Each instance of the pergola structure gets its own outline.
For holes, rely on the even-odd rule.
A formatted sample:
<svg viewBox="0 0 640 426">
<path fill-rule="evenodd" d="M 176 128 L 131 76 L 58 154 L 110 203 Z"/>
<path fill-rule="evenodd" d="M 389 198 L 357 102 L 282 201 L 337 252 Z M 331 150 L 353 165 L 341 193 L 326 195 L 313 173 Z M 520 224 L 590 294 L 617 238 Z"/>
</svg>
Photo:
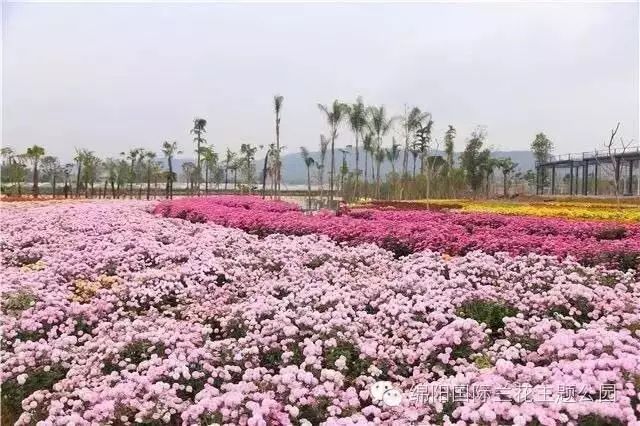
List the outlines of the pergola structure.
<svg viewBox="0 0 640 426">
<path fill-rule="evenodd" d="M 568 169 L 569 187 L 569 195 L 599 195 L 598 182 L 604 167 L 614 171 L 613 182 L 619 182 L 623 180 L 621 175 L 624 167 L 627 174 L 624 184 L 624 188 L 619 188 L 624 195 L 633 195 L 634 168 L 640 169 L 640 146 L 627 147 L 625 150 L 601 151 L 586 152 L 575 154 L 567 154 L 549 157 L 548 161 L 542 162 L 536 162 L 536 195 L 544 194 L 546 186 L 550 186 L 550 194 L 555 196 L 557 187 L 556 182 L 556 172 L 560 169 Z"/>
</svg>

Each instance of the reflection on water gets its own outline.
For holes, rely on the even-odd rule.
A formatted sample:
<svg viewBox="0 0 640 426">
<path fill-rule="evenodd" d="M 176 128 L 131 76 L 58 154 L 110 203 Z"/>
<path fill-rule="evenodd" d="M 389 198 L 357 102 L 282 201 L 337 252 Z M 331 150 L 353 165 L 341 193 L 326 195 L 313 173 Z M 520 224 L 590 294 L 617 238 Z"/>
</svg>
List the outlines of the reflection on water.
<svg viewBox="0 0 640 426">
<path fill-rule="evenodd" d="M 314 211 L 318 210 L 322 208 L 328 208 L 328 201 L 326 197 L 321 200 L 317 197 L 311 197 L 311 205 L 309 208 L 309 202 L 308 197 L 300 196 L 281 196 L 281 200 L 299 205 L 303 210 L 307 210 Z M 335 196 L 334 198 L 334 202 L 338 202 L 341 201 L 341 197 Z"/>
</svg>

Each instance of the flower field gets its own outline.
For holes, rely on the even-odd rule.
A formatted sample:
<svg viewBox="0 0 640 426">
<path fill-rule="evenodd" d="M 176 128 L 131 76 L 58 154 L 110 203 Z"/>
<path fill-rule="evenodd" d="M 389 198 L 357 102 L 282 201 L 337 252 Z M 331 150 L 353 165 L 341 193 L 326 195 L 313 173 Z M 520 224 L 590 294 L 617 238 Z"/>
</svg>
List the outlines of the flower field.
<svg viewBox="0 0 640 426">
<path fill-rule="evenodd" d="M 508 215 L 562 218 L 585 220 L 606 220 L 630 222 L 640 222 L 640 206 L 636 200 L 625 200 L 618 205 L 614 203 L 594 200 L 590 201 L 536 201 L 530 202 L 486 200 L 482 201 L 462 199 L 435 199 L 437 200 L 397 201 L 371 201 L 357 205 L 359 207 L 387 208 L 404 210 L 427 209 L 448 209 L 456 211 L 482 213 L 497 213 L 503 215 Z"/>
<path fill-rule="evenodd" d="M 283 204 L 265 201 L 263 208 L 252 208 L 237 199 L 227 201 L 223 199 L 191 198 L 159 203 L 154 210 L 158 215 L 176 217 L 196 222 L 211 222 L 225 226 L 239 228 L 248 232 L 260 235 L 279 233 L 290 235 L 324 234 L 337 241 L 353 244 L 375 243 L 400 255 L 422 250 L 431 250 L 453 255 L 460 255 L 476 250 L 492 253 L 504 251 L 515 255 L 532 253 L 547 254 L 562 257 L 572 256 L 585 265 L 604 264 L 612 268 L 628 269 L 637 267 L 640 261 L 640 224 L 632 224 L 596 221 L 576 221 L 557 218 L 542 218 L 481 213 L 464 213 L 417 210 L 390 210 L 358 209 L 336 216 L 330 213 L 307 216 L 292 205 L 284 204 L 290 208 L 272 206 Z"/>
<path fill-rule="evenodd" d="M 81 425 L 320 425 L 399 425 L 422 424 L 494 425 L 640 425 L 640 283 L 637 272 L 640 230 L 636 224 L 446 212 L 360 210 L 339 214 L 304 215 L 295 205 L 246 197 L 203 198 L 151 203 L 128 201 L 2 207 L 0 214 L 4 229 L 2 240 L 2 424 Z M 403 397 L 397 406 L 378 399 L 371 389 L 381 381 L 390 383 Z"/>
</svg>

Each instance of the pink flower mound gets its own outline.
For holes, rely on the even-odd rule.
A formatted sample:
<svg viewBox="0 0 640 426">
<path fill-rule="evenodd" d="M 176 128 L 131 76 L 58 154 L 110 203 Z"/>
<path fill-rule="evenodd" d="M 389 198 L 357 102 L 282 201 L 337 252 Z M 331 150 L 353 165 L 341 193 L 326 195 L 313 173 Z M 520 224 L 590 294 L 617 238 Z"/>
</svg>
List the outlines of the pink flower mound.
<svg viewBox="0 0 640 426">
<path fill-rule="evenodd" d="M 229 207 L 222 202 L 223 196 L 162 202 L 153 211 L 166 217 L 176 217 L 198 222 L 208 221 L 225 226 L 238 228 L 259 235 L 278 233 L 289 235 L 324 234 L 337 241 L 355 244 L 368 242 L 377 244 L 394 252 L 398 256 L 421 250 L 434 250 L 456 255 L 464 254 L 474 250 L 481 250 L 488 253 L 507 252 L 514 254 L 536 253 L 554 255 L 562 258 L 572 255 L 585 265 L 603 264 L 622 269 L 637 268 L 640 262 L 640 225 L 633 225 L 561 219 L 525 217 L 510 217 L 493 214 L 456 213 L 421 211 L 391 211 L 360 210 L 336 216 L 328 212 L 316 215 L 306 215 L 298 209 L 276 209 L 271 206 L 278 203 L 262 201 L 258 198 L 243 197 L 253 200 L 249 208 Z"/>
<path fill-rule="evenodd" d="M 238 230 L 152 216 L 136 205 L 94 203 L 2 211 L 2 312 L 3 344 L 0 350 L 3 415 L 19 424 L 202 424 L 279 425 L 310 424 L 385 424 L 638 424 L 640 387 L 640 284 L 630 272 L 583 266 L 573 261 L 535 255 L 516 257 L 472 252 L 452 260 L 427 250 L 398 259 L 372 243 L 346 247 L 317 234 L 299 237 L 276 235 L 260 238 Z M 393 407 L 372 398 L 368 389 L 378 380 L 390 381 L 403 395 L 400 406 Z M 460 398 L 460 389 L 489 389 L 492 395 Z M 442 400 L 438 388 L 458 391 L 458 398 Z M 518 391 L 521 387 L 535 391 L 537 401 L 530 401 Z M 540 402 L 542 391 L 551 402 Z"/>
</svg>

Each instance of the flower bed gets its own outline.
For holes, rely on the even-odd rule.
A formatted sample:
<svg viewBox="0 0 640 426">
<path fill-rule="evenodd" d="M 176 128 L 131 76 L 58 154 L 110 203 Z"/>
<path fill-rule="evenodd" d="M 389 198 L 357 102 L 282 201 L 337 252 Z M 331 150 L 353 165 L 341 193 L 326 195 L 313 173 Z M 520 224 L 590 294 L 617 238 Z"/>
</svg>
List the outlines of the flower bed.
<svg viewBox="0 0 640 426">
<path fill-rule="evenodd" d="M 640 222 L 640 206 L 631 202 L 622 202 L 618 205 L 614 203 L 569 201 L 532 201 L 528 202 L 508 201 L 482 201 L 458 199 L 435 199 L 433 200 L 395 201 L 371 201 L 355 205 L 354 208 L 367 208 L 405 210 L 458 210 L 466 212 L 487 213 L 495 213 L 505 215 L 510 215 L 595 220 L 605 220 L 631 222 Z"/>
<path fill-rule="evenodd" d="M 489 214 L 419 211 L 386 211 L 358 209 L 337 216 L 328 212 L 315 215 L 305 215 L 300 210 L 269 211 L 262 208 L 230 209 L 213 198 L 185 199 L 158 203 L 153 212 L 166 217 L 177 217 L 197 222 L 207 221 L 261 235 L 280 233 L 289 235 L 324 234 L 337 241 L 355 244 L 366 243 L 375 243 L 400 255 L 428 249 L 458 256 L 477 249 L 489 253 L 504 251 L 514 254 L 540 253 L 564 257 L 571 255 L 587 265 L 602 264 L 623 269 L 637 268 L 640 261 L 640 225 L 590 221 L 575 221 L 563 219 L 508 216 Z M 263 201 L 254 196 L 252 205 L 259 205 Z"/>
<path fill-rule="evenodd" d="M 16 209 L 0 212 L 4 227 L 2 279 L 2 422 L 57 424 L 247 424 L 251 425 L 448 423 L 467 424 L 637 424 L 640 414 L 640 285 L 632 274 L 534 255 L 515 257 L 474 252 L 452 258 L 425 250 L 400 259 L 374 245 L 343 246 L 317 235 L 299 237 L 272 235 L 262 238 L 236 230 L 182 220 L 154 218 L 134 204 L 105 203 Z M 501 397 L 432 400 L 434 389 L 501 389 Z M 397 408 L 371 398 L 370 387 L 379 380 L 387 380 L 404 395 Z M 552 402 L 530 402 L 518 393 L 522 386 L 547 393 Z M 425 389 L 424 398 L 414 399 L 411 389 Z"/>
</svg>

